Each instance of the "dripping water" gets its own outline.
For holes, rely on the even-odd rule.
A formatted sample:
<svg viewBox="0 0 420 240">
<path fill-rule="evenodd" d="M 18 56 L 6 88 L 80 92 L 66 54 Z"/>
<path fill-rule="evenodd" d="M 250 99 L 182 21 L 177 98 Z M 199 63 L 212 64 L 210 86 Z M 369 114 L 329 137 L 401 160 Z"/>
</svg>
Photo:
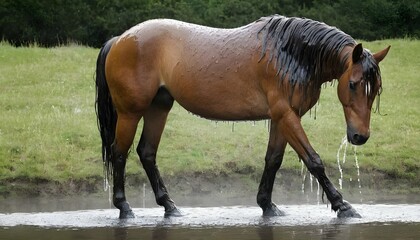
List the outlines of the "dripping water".
<svg viewBox="0 0 420 240">
<path fill-rule="evenodd" d="M 307 176 L 309 173 L 310 188 L 310 192 L 313 193 L 314 191 L 314 178 L 317 184 L 316 197 L 317 203 L 319 206 L 320 202 L 320 185 L 316 178 L 308 171 L 303 161 L 300 158 L 301 165 L 301 169 L 302 183 L 301 188 L 302 194 L 305 194 L 305 184 Z"/>
<path fill-rule="evenodd" d="M 145 208 L 145 204 L 146 194 L 146 185 L 147 184 L 143 183 L 143 195 L 142 204 L 143 208 Z"/>
<path fill-rule="evenodd" d="M 321 204 L 320 203 L 320 185 L 318 181 L 316 181 L 317 183 L 317 205 Z"/>
<path fill-rule="evenodd" d="M 337 152 L 337 163 L 340 174 L 339 183 L 339 188 L 342 189 L 343 187 L 343 170 L 341 166 L 340 159 L 340 153 L 344 146 L 342 161 L 343 165 L 345 163 L 346 153 L 348 145 L 347 137 L 345 135 L 342 140 L 339 148 Z"/>
<path fill-rule="evenodd" d="M 340 174 L 339 185 L 340 189 L 343 189 L 343 165 L 345 164 L 346 160 L 348 144 L 348 141 L 346 136 L 344 136 L 342 140 L 339 148 L 337 152 L 337 163 Z M 357 172 L 357 179 L 359 191 L 360 196 L 362 196 L 361 184 L 360 173 L 360 168 L 357 153 L 357 146 L 353 146 L 353 155 Z M 361 203 L 363 201 L 362 197 L 361 199 Z M 343 152 L 342 153 L 342 154 L 339 153 Z"/>
<path fill-rule="evenodd" d="M 311 119 L 313 114 L 313 119 L 316 120 L 317 106 L 319 103 L 319 101 L 315 106 L 309 110 L 309 116 Z M 312 110 L 313 108 L 313 110 L 314 111 L 312 115 Z"/>
<path fill-rule="evenodd" d="M 301 176 L 303 176 L 301 190 L 304 195 L 305 191 L 305 187 L 306 173 L 306 169 L 302 160 L 300 158 L 301 166 L 302 166 L 301 169 Z"/>
<path fill-rule="evenodd" d="M 313 192 L 313 175 L 311 174 L 309 174 L 310 180 L 310 190 L 312 194 Z"/>
<path fill-rule="evenodd" d="M 360 174 L 360 170 L 357 154 L 356 149 L 357 151 L 357 146 L 354 146 L 354 155 L 355 163 L 357 170 L 357 179 L 358 183 L 359 193 L 361 197 L 360 201 L 363 202 L 361 186 Z"/>
<path fill-rule="evenodd" d="M 108 179 L 108 175 L 106 172 L 105 162 L 104 165 L 105 172 L 104 177 L 104 191 L 107 192 L 108 192 L 108 198 L 109 208 L 113 207 L 112 206 L 111 190 L 110 185 Z"/>
</svg>

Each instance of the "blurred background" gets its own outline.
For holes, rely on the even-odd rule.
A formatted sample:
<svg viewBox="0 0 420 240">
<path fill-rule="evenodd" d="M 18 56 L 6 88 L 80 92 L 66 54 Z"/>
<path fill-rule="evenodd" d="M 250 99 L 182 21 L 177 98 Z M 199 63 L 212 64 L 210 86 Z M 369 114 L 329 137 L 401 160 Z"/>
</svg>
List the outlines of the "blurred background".
<svg viewBox="0 0 420 240">
<path fill-rule="evenodd" d="M 204 25 L 227 28 L 241 26 L 268 15 L 277 14 L 288 16 L 294 16 L 305 17 L 324 22 L 330 25 L 336 26 L 356 39 L 372 40 L 407 37 L 420 37 L 420 1 L 415 0 L 271 0 L 1 0 L 0 5 L 0 37 L 17 46 L 30 44 L 35 42 L 41 46 L 52 46 L 73 42 L 94 47 L 98 47 L 112 36 L 119 35 L 128 28 L 147 19 L 160 18 L 171 18 Z"/>
</svg>

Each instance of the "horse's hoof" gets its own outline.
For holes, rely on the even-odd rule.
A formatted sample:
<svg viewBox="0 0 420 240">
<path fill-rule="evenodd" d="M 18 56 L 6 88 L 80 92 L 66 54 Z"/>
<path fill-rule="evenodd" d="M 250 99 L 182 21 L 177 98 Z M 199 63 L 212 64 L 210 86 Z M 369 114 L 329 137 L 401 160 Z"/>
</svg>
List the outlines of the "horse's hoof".
<svg viewBox="0 0 420 240">
<path fill-rule="evenodd" d="M 131 209 L 127 210 L 122 211 L 121 209 L 119 217 L 121 219 L 126 219 L 135 218 L 135 215 Z"/>
<path fill-rule="evenodd" d="M 340 206 L 337 212 L 337 217 L 340 218 L 362 218 L 362 217 L 347 201 L 343 201 L 343 205 Z"/>
<path fill-rule="evenodd" d="M 266 217 L 285 216 L 286 215 L 283 211 L 279 210 L 275 204 L 273 203 L 272 203 L 264 210 L 263 211 L 263 216 Z"/>
<path fill-rule="evenodd" d="M 180 210 L 176 207 L 173 208 L 169 210 L 166 210 L 164 216 L 165 218 L 174 217 L 179 217 L 183 216 L 183 215 Z"/>
<path fill-rule="evenodd" d="M 119 217 L 120 219 L 124 219 L 135 218 L 135 216 L 128 202 L 124 200 L 124 201 L 119 202 L 116 204 L 115 205 L 120 211 Z M 114 200 L 114 202 L 118 202 L 116 201 Z"/>
</svg>

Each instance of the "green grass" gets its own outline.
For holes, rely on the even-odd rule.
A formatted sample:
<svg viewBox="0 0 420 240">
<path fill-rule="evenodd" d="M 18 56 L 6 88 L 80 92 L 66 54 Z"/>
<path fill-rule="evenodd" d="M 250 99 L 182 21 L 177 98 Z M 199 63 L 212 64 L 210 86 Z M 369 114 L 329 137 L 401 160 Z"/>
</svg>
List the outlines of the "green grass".
<svg viewBox="0 0 420 240">
<path fill-rule="evenodd" d="M 16 180 L 65 182 L 71 180 L 102 179 L 102 161 L 100 157 L 100 140 L 97 130 L 94 103 L 94 76 L 96 56 L 99 50 L 75 45 L 47 49 L 34 46 L 27 48 L 16 48 L 2 41 L 0 49 L 0 179 L 2 183 Z M 388 45 L 392 45 L 390 53 L 381 64 L 384 91 L 381 97 L 381 114 L 372 114 L 371 127 L 371 137 L 367 144 L 356 149 L 362 174 L 368 174 L 374 171 L 382 172 L 393 178 L 419 182 L 420 156 L 420 81 L 420 61 L 417 55 L 420 51 L 420 40 L 398 39 L 368 42 L 363 45 L 375 52 L 382 49 Z M 209 121 L 190 114 L 176 104 L 170 114 L 158 153 L 158 164 L 163 175 L 168 176 L 178 176 L 191 173 L 197 174 L 206 173 L 213 175 L 236 173 L 246 174 L 258 180 L 263 168 L 266 146 L 268 138 L 268 127 L 265 121 L 255 122 L 219 122 Z M 330 174 L 337 174 L 336 153 L 346 130 L 342 108 L 337 98 L 335 86 L 327 85 L 322 91 L 321 98 L 316 108 L 316 120 L 313 111 L 302 119 L 302 123 L 312 144 L 322 158 Z M 128 175 L 144 179 L 145 177 L 133 147 L 127 166 Z M 283 168 L 299 172 L 301 165 L 292 149 L 287 147 Z M 352 151 L 349 147 L 347 161 L 343 167 L 348 175 L 354 175 L 355 170 Z"/>
</svg>

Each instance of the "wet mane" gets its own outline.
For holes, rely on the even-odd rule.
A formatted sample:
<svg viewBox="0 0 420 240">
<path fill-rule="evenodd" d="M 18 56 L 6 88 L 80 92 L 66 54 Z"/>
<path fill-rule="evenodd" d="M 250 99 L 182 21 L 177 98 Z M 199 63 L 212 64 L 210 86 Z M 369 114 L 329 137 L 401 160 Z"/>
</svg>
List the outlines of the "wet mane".
<svg viewBox="0 0 420 240">
<path fill-rule="evenodd" d="M 381 83 L 381 76 L 379 67 L 372 55 L 368 50 L 364 49 L 360 62 L 362 66 L 363 72 L 363 80 L 364 78 L 366 84 L 370 84 L 371 88 L 370 86 L 366 91 L 366 94 L 370 95 L 371 94 L 373 89 L 377 83 L 376 82 L 377 78 Z M 377 94 L 380 95 L 380 92 Z"/>
<path fill-rule="evenodd" d="M 306 86 L 313 81 L 319 82 L 325 79 L 327 73 L 331 75 L 331 71 L 344 70 L 344 62 L 338 63 L 340 69 L 330 69 L 334 66 L 337 66 L 337 60 L 342 49 L 346 46 L 356 44 L 354 39 L 337 28 L 329 26 L 323 23 L 308 19 L 296 18 L 289 18 L 277 15 L 272 16 L 260 19 L 260 21 L 266 21 L 265 25 L 258 31 L 259 37 L 262 36 L 262 48 L 260 60 L 269 52 L 268 63 L 273 62 L 281 83 L 286 77 L 293 88 L 295 85 Z"/>
<path fill-rule="evenodd" d="M 379 67 L 369 50 L 364 49 L 360 61 L 361 66 L 362 64 L 363 78 L 363 82 L 365 90 L 365 94 L 366 94 L 371 97 L 373 97 L 373 91 L 377 84 L 377 79 L 379 79 L 379 89 L 377 93 L 376 92 L 377 97 L 376 104 L 374 111 L 380 113 L 379 109 L 380 107 L 380 96 L 382 92 L 382 87 L 381 85 L 382 81 Z"/>
</svg>

